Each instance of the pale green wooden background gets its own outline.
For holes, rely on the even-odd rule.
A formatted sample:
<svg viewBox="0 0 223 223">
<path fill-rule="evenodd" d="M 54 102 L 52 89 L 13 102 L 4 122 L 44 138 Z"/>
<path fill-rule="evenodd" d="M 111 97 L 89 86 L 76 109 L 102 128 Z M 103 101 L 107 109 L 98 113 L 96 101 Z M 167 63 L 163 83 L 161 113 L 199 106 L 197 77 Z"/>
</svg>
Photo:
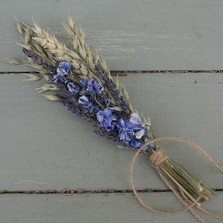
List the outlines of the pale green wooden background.
<svg viewBox="0 0 223 223">
<path fill-rule="evenodd" d="M 196 142 L 201 145 L 221 163 L 223 159 L 222 141 L 223 129 L 223 40 L 223 0 L 189 0 L 185 1 L 169 0 L 141 0 L 133 1 L 121 0 L 38 0 L 0 0 L 0 58 L 11 57 L 22 59 L 22 53 L 16 43 L 20 41 L 14 26 L 14 17 L 31 24 L 33 18 L 42 26 L 54 31 L 59 36 L 64 36 L 62 25 L 69 13 L 86 29 L 89 46 L 100 48 L 112 71 L 124 71 L 126 75 L 118 78 L 125 85 L 135 106 L 146 114 L 150 115 L 155 130 L 158 136 L 182 136 Z M 76 117 L 60 104 L 48 102 L 34 90 L 40 83 L 23 82 L 24 77 L 21 73 L 33 71 L 26 66 L 12 66 L 0 62 L 0 173 L 0 222 L 28 222 L 50 222 L 54 223 L 65 222 L 126 222 L 130 223 L 137 222 L 195 222 L 188 213 L 169 217 L 161 216 L 148 212 L 139 205 L 129 191 L 128 170 L 134 151 L 117 147 L 103 138 L 95 136 L 88 123 Z M 210 167 L 204 159 L 196 153 L 176 144 L 169 144 L 167 152 L 210 186 L 219 190 L 214 198 L 207 204 L 213 210 L 222 212 L 223 194 L 223 178 L 221 173 Z M 166 188 L 145 159 L 140 158 L 137 164 L 136 177 L 138 189 L 150 189 L 157 192 L 143 193 L 144 197 L 163 209 L 172 209 L 178 207 L 170 192 L 161 192 Z M 81 194 L 67 195 L 62 191 L 75 192 L 84 192 Z M 211 222 L 219 222 L 212 219 L 207 219 Z"/>
</svg>

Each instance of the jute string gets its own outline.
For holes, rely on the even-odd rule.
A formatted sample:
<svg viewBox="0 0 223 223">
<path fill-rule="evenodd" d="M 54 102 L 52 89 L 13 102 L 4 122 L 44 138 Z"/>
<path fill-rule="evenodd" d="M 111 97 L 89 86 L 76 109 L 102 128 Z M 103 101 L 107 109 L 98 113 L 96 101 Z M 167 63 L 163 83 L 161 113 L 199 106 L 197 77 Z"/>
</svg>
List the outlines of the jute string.
<svg viewBox="0 0 223 223">
<path fill-rule="evenodd" d="M 172 211 L 164 211 L 153 207 L 150 203 L 146 203 L 143 199 L 139 194 L 136 187 L 133 177 L 134 168 L 136 160 L 140 153 L 146 149 L 148 145 L 156 142 L 165 141 L 173 141 L 177 142 L 182 143 L 188 146 L 187 148 L 193 148 L 201 154 L 207 159 L 209 163 L 218 169 L 218 170 L 223 171 L 223 166 L 217 163 L 202 147 L 191 141 L 182 138 L 174 137 L 161 137 L 163 138 L 158 138 L 151 140 L 146 143 L 139 149 L 137 151 L 134 156 L 130 166 L 129 174 L 130 180 L 130 184 L 134 194 L 139 203 L 145 208 L 156 213 L 166 215 L 170 215 L 175 214 L 179 212 L 184 212 L 188 211 L 201 223 L 207 223 L 194 209 L 195 208 L 209 216 L 222 220 L 223 220 L 223 215 L 206 209 L 196 205 L 203 195 L 202 194 L 193 202 L 189 200 L 181 189 L 179 193 L 172 185 L 170 179 L 165 176 L 162 172 L 160 168 L 161 163 L 170 158 L 166 154 L 164 149 L 162 147 L 155 152 L 149 158 L 151 162 L 153 167 L 157 170 L 160 177 L 177 198 L 184 207 L 180 209 Z"/>
</svg>

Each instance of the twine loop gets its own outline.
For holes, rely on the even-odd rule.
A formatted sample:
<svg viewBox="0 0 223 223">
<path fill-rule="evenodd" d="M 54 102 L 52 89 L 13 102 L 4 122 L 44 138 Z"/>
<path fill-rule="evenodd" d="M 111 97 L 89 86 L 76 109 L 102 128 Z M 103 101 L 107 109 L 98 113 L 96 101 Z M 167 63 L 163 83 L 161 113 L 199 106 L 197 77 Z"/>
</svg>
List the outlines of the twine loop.
<svg viewBox="0 0 223 223">
<path fill-rule="evenodd" d="M 166 154 L 165 149 L 159 147 L 149 158 L 153 166 L 157 171 L 160 177 L 177 198 L 184 207 L 180 209 L 172 211 L 165 211 L 154 208 L 151 204 L 145 203 L 143 199 L 139 194 L 136 188 L 133 177 L 133 173 L 134 167 L 136 160 L 140 153 L 146 149 L 149 144 L 162 141 L 172 141 L 182 143 L 188 146 L 188 148 L 192 148 L 204 156 L 208 161 L 208 163 L 212 165 L 218 169 L 218 170 L 223 171 L 223 167 L 214 160 L 202 147 L 191 141 L 182 138 L 174 137 L 165 137 L 161 138 L 157 138 L 147 142 L 140 148 L 136 152 L 134 156 L 130 166 L 129 173 L 131 187 L 136 198 L 139 203 L 145 208 L 156 213 L 166 215 L 170 215 L 175 214 L 179 212 L 183 212 L 190 211 L 193 216 L 201 223 L 207 223 L 194 209 L 195 208 L 209 216 L 213 217 L 217 219 L 223 220 L 223 215 L 201 207 L 196 205 L 203 195 L 202 194 L 193 202 L 189 200 L 181 189 L 179 192 L 173 187 L 169 179 L 164 176 L 159 167 L 163 162 L 170 158 Z"/>
</svg>

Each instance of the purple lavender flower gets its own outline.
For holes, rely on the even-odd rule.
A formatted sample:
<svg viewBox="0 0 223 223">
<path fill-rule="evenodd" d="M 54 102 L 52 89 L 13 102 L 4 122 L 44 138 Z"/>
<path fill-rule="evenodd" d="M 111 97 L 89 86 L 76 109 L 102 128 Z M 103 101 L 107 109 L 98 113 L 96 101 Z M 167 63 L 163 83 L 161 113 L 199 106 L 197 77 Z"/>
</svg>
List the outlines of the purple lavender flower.
<svg viewBox="0 0 223 223">
<path fill-rule="evenodd" d="M 147 132 L 147 129 L 143 126 L 142 121 L 138 114 L 136 113 L 132 113 L 130 116 L 129 124 L 130 123 L 132 125 L 135 138 L 137 139 L 141 139 Z"/>
<path fill-rule="evenodd" d="M 103 106 L 107 108 L 108 107 L 111 105 L 112 101 L 112 100 L 106 97 L 102 96 L 98 96 L 97 99 Z"/>
<path fill-rule="evenodd" d="M 93 111 L 98 109 L 98 106 L 95 104 L 94 103 L 92 98 L 86 95 L 81 95 L 83 96 L 80 96 L 78 100 L 79 104 L 80 104 L 90 112 L 94 112 Z"/>
<path fill-rule="evenodd" d="M 69 81 L 66 77 L 57 73 L 53 73 L 51 78 L 51 82 L 53 82 L 57 84 L 58 86 L 62 87 L 66 85 Z"/>
<path fill-rule="evenodd" d="M 135 148 L 139 148 L 142 144 L 141 142 L 133 138 L 132 137 L 130 144 L 131 146 Z"/>
<path fill-rule="evenodd" d="M 91 79 L 83 79 L 79 82 L 84 86 L 82 87 L 85 87 L 88 92 L 92 94 L 101 94 L 104 89 L 101 83 L 95 80 L 96 79 L 89 78 Z"/>
<path fill-rule="evenodd" d="M 73 95 L 76 95 L 80 90 L 80 86 L 77 84 L 72 82 L 68 82 L 66 86 L 67 86 L 68 91 Z"/>
<path fill-rule="evenodd" d="M 101 127 L 103 128 L 108 132 L 112 131 L 114 129 L 115 125 L 114 120 L 115 122 L 116 118 L 113 114 L 112 110 L 106 108 L 106 109 L 98 111 L 96 115 L 97 117 L 97 119 Z"/>
<path fill-rule="evenodd" d="M 132 113 L 129 119 L 129 120 L 121 118 L 118 123 L 117 125 L 118 131 L 118 135 L 119 139 L 125 143 L 126 145 L 130 145 L 135 148 L 139 147 L 142 143 L 139 141 L 147 132 L 146 128 L 142 126 L 142 121 L 140 117 L 135 113 Z"/>
<path fill-rule="evenodd" d="M 137 148 L 141 146 L 142 144 L 140 141 L 134 138 L 134 125 L 128 121 L 125 121 L 125 120 L 121 118 L 118 123 L 117 125 L 118 131 L 118 137 L 125 145 L 129 145 L 135 148 Z"/>
<path fill-rule="evenodd" d="M 57 73 L 61 75 L 65 75 L 70 73 L 71 71 L 71 64 L 67 61 L 60 61 L 57 67 Z"/>
<path fill-rule="evenodd" d="M 69 81 L 69 79 L 65 76 L 71 73 L 71 64 L 69 62 L 65 61 L 60 61 L 56 69 L 56 73 L 55 71 L 52 75 L 51 81 L 61 86 L 62 86 L 66 85 Z"/>
<path fill-rule="evenodd" d="M 131 142 L 131 137 L 133 132 L 132 130 L 132 126 L 133 125 L 129 126 L 129 122 L 124 120 L 125 119 L 121 118 L 118 123 L 117 125 L 118 131 L 119 129 L 118 135 L 119 139 L 125 143 L 125 144 L 129 144 L 130 140 Z"/>
</svg>

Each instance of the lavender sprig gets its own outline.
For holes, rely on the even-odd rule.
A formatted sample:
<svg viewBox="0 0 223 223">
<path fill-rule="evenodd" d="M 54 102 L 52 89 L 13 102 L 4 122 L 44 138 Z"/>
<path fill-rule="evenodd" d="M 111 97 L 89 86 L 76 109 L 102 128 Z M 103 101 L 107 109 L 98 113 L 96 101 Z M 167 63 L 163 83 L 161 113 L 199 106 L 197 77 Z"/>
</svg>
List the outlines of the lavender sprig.
<svg viewBox="0 0 223 223">
<path fill-rule="evenodd" d="M 130 113 L 130 109 L 127 104 L 123 97 L 118 90 L 116 85 L 113 80 L 109 78 L 101 68 L 97 65 L 95 65 L 95 69 L 100 77 L 101 77 L 103 81 L 104 79 L 105 85 L 108 89 L 108 90 L 113 97 L 114 97 L 116 101 L 118 106 L 125 112 L 129 114 Z"/>
<path fill-rule="evenodd" d="M 55 68 L 47 63 L 46 60 L 45 60 L 41 57 L 37 55 L 34 51 L 27 49 L 23 47 L 22 50 L 25 56 L 29 57 L 28 58 L 32 59 L 33 62 L 43 67 L 43 69 L 47 70 L 50 74 L 51 73 L 55 72 Z"/>
</svg>

